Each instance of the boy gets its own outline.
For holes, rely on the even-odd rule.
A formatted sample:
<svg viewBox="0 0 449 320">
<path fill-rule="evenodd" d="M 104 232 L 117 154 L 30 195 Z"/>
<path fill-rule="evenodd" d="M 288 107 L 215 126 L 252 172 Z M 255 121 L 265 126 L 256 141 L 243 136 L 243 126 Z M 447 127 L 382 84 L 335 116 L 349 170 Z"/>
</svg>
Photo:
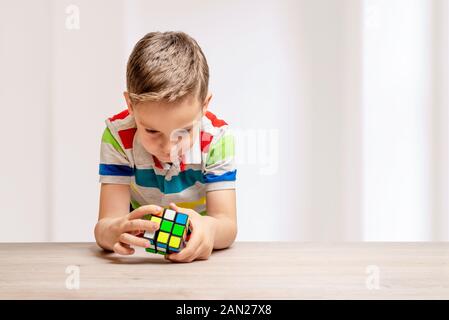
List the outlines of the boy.
<svg viewBox="0 0 449 320">
<path fill-rule="evenodd" d="M 205 56 L 195 40 L 183 32 L 153 32 L 144 36 L 134 47 L 127 64 L 127 90 L 124 94 L 128 109 L 107 119 L 101 143 L 100 172 L 101 189 L 100 194 L 99 218 L 95 228 L 95 237 L 98 245 L 106 250 L 110 250 L 122 255 L 134 254 L 134 247 L 149 247 L 149 241 L 140 236 L 145 230 L 154 231 L 160 227 L 155 223 L 141 218 L 147 214 L 159 214 L 164 206 L 189 215 L 192 231 L 188 244 L 181 252 L 167 255 L 167 259 L 176 262 L 189 262 L 199 259 L 208 259 L 213 249 L 228 248 L 234 241 L 237 233 L 235 184 L 236 172 L 234 157 L 234 141 L 227 124 L 207 110 L 212 95 L 208 92 L 209 70 Z"/>
</svg>

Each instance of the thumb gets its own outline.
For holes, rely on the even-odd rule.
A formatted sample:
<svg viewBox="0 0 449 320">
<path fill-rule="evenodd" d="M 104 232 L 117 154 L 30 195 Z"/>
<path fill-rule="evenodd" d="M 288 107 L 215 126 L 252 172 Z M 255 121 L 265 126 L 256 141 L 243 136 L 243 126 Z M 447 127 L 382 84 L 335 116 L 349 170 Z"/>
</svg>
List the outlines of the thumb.
<svg viewBox="0 0 449 320">
<path fill-rule="evenodd" d="M 189 217 L 190 218 L 198 216 L 200 216 L 197 212 L 191 209 L 179 207 L 174 203 L 170 203 L 169 206 L 171 209 L 184 214 L 188 215 Z"/>
<path fill-rule="evenodd" d="M 178 212 L 188 215 L 190 218 L 191 214 L 190 210 L 185 208 L 179 207 L 174 203 L 170 203 L 169 206 L 171 209 L 177 212 Z"/>
<path fill-rule="evenodd" d="M 171 209 L 176 211 L 179 212 L 181 208 L 178 207 L 175 203 L 171 202 L 169 205 L 169 206 Z"/>
</svg>

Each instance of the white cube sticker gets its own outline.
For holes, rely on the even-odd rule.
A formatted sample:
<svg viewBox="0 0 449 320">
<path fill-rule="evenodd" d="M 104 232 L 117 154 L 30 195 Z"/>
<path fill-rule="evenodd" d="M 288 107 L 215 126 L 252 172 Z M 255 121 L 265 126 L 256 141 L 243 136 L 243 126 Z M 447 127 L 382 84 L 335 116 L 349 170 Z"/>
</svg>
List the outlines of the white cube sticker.
<svg viewBox="0 0 449 320">
<path fill-rule="evenodd" d="M 174 210 L 168 209 L 165 211 L 164 218 L 168 220 L 172 220 L 173 221 L 175 217 L 176 213 Z"/>
<path fill-rule="evenodd" d="M 152 232 L 148 231 L 145 231 L 144 236 L 142 237 L 149 239 L 154 239 L 155 233 L 156 232 L 150 231 Z"/>
</svg>

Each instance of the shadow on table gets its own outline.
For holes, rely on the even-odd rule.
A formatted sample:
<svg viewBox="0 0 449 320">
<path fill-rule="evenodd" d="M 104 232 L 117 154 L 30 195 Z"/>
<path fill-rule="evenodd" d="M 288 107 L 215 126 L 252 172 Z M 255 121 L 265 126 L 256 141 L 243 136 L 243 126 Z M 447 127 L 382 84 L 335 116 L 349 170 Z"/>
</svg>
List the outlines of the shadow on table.
<svg viewBox="0 0 449 320">
<path fill-rule="evenodd" d="M 103 259 L 108 260 L 113 264 L 180 264 L 165 259 L 160 255 L 148 254 L 148 256 L 135 255 L 127 256 L 122 256 L 110 251 L 106 251 L 102 249 L 95 245 L 89 247 L 92 254 L 99 258 Z M 228 251 L 233 248 L 219 249 L 215 249 L 211 256 L 219 255 L 224 252 Z M 209 260 L 197 260 L 191 263 L 207 262 Z"/>
<path fill-rule="evenodd" d="M 90 251 L 97 257 L 102 259 L 109 260 L 113 264 L 170 264 L 171 262 L 165 259 L 161 256 L 155 256 L 151 255 L 145 257 L 132 255 L 133 256 L 122 256 L 110 251 L 106 251 L 96 246 L 91 246 Z"/>
</svg>

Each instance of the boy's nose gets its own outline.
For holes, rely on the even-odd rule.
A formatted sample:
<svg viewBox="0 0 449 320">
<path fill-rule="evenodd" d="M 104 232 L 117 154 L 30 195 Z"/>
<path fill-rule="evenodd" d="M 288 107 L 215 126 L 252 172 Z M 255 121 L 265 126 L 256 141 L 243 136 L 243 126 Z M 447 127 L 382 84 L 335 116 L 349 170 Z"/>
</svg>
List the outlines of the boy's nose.
<svg viewBox="0 0 449 320">
<path fill-rule="evenodd" d="M 163 145 L 161 149 L 163 154 L 168 157 L 169 157 L 172 151 L 172 147 L 173 148 L 175 147 L 175 143 L 169 142 Z"/>
</svg>

